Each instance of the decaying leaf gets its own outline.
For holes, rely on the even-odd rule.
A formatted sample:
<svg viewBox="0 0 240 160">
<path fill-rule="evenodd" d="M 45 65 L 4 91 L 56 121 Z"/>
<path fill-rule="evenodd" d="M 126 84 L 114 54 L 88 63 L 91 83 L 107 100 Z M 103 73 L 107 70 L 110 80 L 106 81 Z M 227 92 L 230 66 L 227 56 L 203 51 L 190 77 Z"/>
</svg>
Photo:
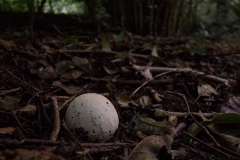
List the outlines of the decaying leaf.
<svg viewBox="0 0 240 160">
<path fill-rule="evenodd" d="M 75 68 L 75 64 L 71 61 L 62 61 L 60 62 L 59 62 L 55 64 L 56 68 L 56 71 L 62 74 L 63 74 L 70 70 Z"/>
<path fill-rule="evenodd" d="M 158 53 L 157 52 L 157 46 L 155 44 L 152 49 L 151 55 L 154 57 L 159 57 Z"/>
<path fill-rule="evenodd" d="M 15 131 L 15 128 L 11 127 L 3 127 L 5 128 L 0 128 L 0 134 L 4 134 L 13 135 Z"/>
<path fill-rule="evenodd" d="M 182 148 L 178 149 L 180 150 L 171 150 L 172 158 L 175 159 L 187 159 L 196 158 L 193 156 L 194 155 L 188 152 Z"/>
<path fill-rule="evenodd" d="M 152 95 L 155 101 L 157 102 L 161 102 L 163 100 L 159 97 L 163 97 L 158 93 L 151 87 L 146 87 L 146 89 L 148 89 Z"/>
<path fill-rule="evenodd" d="M 103 66 L 103 67 L 107 74 L 108 72 L 109 75 L 116 74 L 118 71 L 117 67 L 115 70 L 109 69 L 107 67 Z"/>
<path fill-rule="evenodd" d="M 78 87 L 73 85 L 68 85 L 68 86 L 63 84 L 59 81 L 54 81 L 52 85 L 52 86 L 59 87 L 63 89 L 69 94 L 73 94 L 77 93 L 77 90 L 78 92 L 81 88 L 82 87 Z"/>
<path fill-rule="evenodd" d="M 8 42 L 2 39 L 0 39 L 0 48 L 2 49 L 3 48 L 7 50 L 10 50 L 16 47 L 12 42 Z"/>
<path fill-rule="evenodd" d="M 30 60 L 28 64 L 29 69 L 32 74 L 37 74 L 42 80 L 55 79 L 57 78 L 57 74 L 54 69 L 47 61 L 48 60 L 42 59 L 41 59 L 37 61 L 31 62 Z"/>
<path fill-rule="evenodd" d="M 137 103 L 142 107 L 149 105 L 153 104 L 152 103 L 151 100 L 148 96 L 144 95 L 146 96 L 142 96 L 136 100 L 136 104 Z"/>
<path fill-rule="evenodd" d="M 170 134 L 174 132 L 174 128 L 172 123 L 168 121 L 166 121 L 158 122 L 151 118 L 141 115 L 137 115 L 134 121 L 136 124 L 134 128 L 135 131 L 140 131 L 145 134 L 147 135 L 160 134 L 160 135 L 165 134 Z"/>
<path fill-rule="evenodd" d="M 49 66 L 38 70 L 37 75 L 38 73 L 38 75 L 42 80 L 55 79 L 57 78 L 57 74 L 52 66 Z"/>
<path fill-rule="evenodd" d="M 240 138 L 238 137 L 233 136 L 224 134 L 220 134 L 221 140 L 222 145 L 235 152 L 240 153 L 240 147 L 239 149 L 240 143 Z"/>
<path fill-rule="evenodd" d="M 164 156 L 160 154 L 159 154 L 161 149 L 164 147 L 166 148 L 166 153 L 164 154 L 169 154 L 170 152 L 170 148 L 173 141 L 171 136 L 165 135 L 151 135 L 153 136 L 149 136 L 142 140 L 134 149 L 130 154 L 128 158 L 128 160 L 134 160 L 145 159 L 149 159 L 154 158 L 158 156 L 159 157 Z"/>
<path fill-rule="evenodd" d="M 76 69 L 72 70 L 61 75 L 61 77 L 66 79 L 73 80 L 78 79 L 82 74 L 83 76 L 84 72 L 79 70 L 74 70 Z"/>
<path fill-rule="evenodd" d="M 97 82 L 93 84 L 92 88 L 90 90 L 91 93 L 103 93 L 107 91 L 107 87 L 106 87 L 108 82 L 105 80 L 98 80 Z"/>
<path fill-rule="evenodd" d="M 87 58 L 80 58 L 76 56 L 75 55 L 72 59 L 72 62 L 79 67 L 83 65 L 90 63 L 89 62 Z"/>
<path fill-rule="evenodd" d="M 152 73 L 150 71 L 149 67 L 146 67 L 142 72 L 141 70 L 141 73 L 143 76 L 144 77 L 146 78 L 144 79 L 151 80 L 153 79 Z"/>
<path fill-rule="evenodd" d="M 14 113 L 19 114 L 25 114 L 32 115 L 36 114 L 37 110 L 37 107 L 34 105 L 28 104 L 24 107 L 14 111 Z"/>
<path fill-rule="evenodd" d="M 133 100 L 129 97 L 131 96 L 126 95 L 126 94 L 121 92 L 116 98 L 118 102 L 121 106 L 129 106 L 129 103 Z"/>
<path fill-rule="evenodd" d="M 19 95 L 15 96 L 8 96 L 0 97 L 0 108 L 5 110 L 9 110 L 9 106 L 18 106 L 15 104 L 18 104 L 20 102 L 22 95 Z M 13 107 L 12 109 L 14 109 Z"/>
<path fill-rule="evenodd" d="M 170 123 L 171 122 L 173 125 L 174 127 L 177 123 L 177 116 L 175 115 L 169 115 L 168 119 Z"/>
<path fill-rule="evenodd" d="M 240 96 L 238 95 L 234 96 L 236 95 L 232 96 L 234 95 L 229 95 L 225 101 L 220 107 L 221 107 L 220 110 L 223 113 L 236 113 L 240 114 Z"/>
<path fill-rule="evenodd" d="M 62 158 L 50 152 L 44 151 L 33 150 L 21 149 L 17 149 L 13 150 L 4 150 L 0 152 L 0 159 L 7 159 L 18 160 L 22 159 L 27 160 L 32 160 L 36 159 L 41 160 L 62 160 L 65 158 Z"/>
<path fill-rule="evenodd" d="M 199 96 L 207 96 L 208 97 L 212 95 L 218 95 L 218 93 L 211 85 L 207 84 L 199 84 L 197 89 L 198 91 Z"/>
</svg>

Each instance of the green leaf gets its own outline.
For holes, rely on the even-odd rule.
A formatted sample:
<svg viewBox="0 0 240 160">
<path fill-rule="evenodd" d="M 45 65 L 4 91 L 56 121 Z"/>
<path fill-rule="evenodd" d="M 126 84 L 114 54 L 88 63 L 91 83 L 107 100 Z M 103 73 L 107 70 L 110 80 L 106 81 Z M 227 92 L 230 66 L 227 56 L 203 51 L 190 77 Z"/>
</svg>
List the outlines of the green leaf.
<svg viewBox="0 0 240 160">
<path fill-rule="evenodd" d="M 240 123 L 240 115 L 235 113 L 225 113 L 223 114 L 219 114 L 213 117 L 213 119 L 211 120 L 202 121 L 200 124 L 203 126 L 207 126 L 221 123 Z M 194 136 L 199 132 L 201 131 L 201 128 L 195 123 L 193 123 L 188 129 L 188 133 L 189 133 Z M 184 139 L 184 140 L 190 144 L 191 142 L 191 138 L 188 138 L 186 135 Z"/>
<path fill-rule="evenodd" d="M 104 38 L 101 43 L 102 47 L 102 50 L 105 51 L 111 51 L 111 47 L 108 40 L 105 38 Z"/>
<path fill-rule="evenodd" d="M 122 31 L 117 35 L 113 35 L 113 37 L 114 41 L 119 42 L 120 42 L 124 41 L 125 37 L 125 33 L 126 32 Z"/>
</svg>

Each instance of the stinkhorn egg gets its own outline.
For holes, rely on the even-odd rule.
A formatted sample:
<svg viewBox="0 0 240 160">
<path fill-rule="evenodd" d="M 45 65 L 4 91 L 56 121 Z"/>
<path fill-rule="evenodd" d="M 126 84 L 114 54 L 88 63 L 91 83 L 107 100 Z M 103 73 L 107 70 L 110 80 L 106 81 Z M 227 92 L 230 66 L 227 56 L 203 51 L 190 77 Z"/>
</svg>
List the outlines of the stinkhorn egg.
<svg viewBox="0 0 240 160">
<path fill-rule="evenodd" d="M 86 141 L 92 141 L 90 142 L 106 140 L 110 135 L 114 134 L 117 129 L 119 124 L 119 120 L 118 115 L 115 108 L 111 102 L 106 98 L 103 96 L 99 94 L 93 93 L 87 93 L 81 95 L 77 97 L 72 101 L 67 109 L 65 116 L 65 121 L 66 125 L 71 131 L 75 131 L 75 129 L 81 128 L 88 132 L 86 134 L 88 138 Z"/>
</svg>

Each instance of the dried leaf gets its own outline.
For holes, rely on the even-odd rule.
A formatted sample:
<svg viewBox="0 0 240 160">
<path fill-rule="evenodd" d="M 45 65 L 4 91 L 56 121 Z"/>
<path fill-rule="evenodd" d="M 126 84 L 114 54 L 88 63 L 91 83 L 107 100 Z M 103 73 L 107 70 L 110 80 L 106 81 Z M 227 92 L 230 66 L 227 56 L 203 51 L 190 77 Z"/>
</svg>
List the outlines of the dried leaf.
<svg viewBox="0 0 240 160">
<path fill-rule="evenodd" d="M 155 44 L 152 49 L 151 55 L 154 57 L 159 57 L 158 53 L 157 52 L 157 46 Z"/>
<path fill-rule="evenodd" d="M 142 96 L 136 100 L 136 104 L 137 103 L 142 107 L 149 105 L 151 105 L 152 104 L 151 99 L 147 96 Z"/>
<path fill-rule="evenodd" d="M 148 80 L 152 80 L 153 78 L 152 73 L 150 71 L 149 67 L 146 67 L 142 72 L 141 70 L 141 74 Z"/>
<path fill-rule="evenodd" d="M 118 71 L 117 67 L 115 70 L 108 69 L 107 67 L 103 66 L 103 67 L 107 74 L 108 72 L 109 75 L 116 74 Z"/>
<path fill-rule="evenodd" d="M 237 137 L 230 135 L 222 134 L 220 135 L 221 139 L 221 144 L 222 142 L 224 146 L 229 149 L 235 152 L 236 152 L 240 153 L 239 150 L 240 152 L 239 148 L 240 142 L 240 138 L 238 137 Z"/>
<path fill-rule="evenodd" d="M 41 160 L 64 160 L 64 158 L 62 158 L 56 155 L 51 152 L 45 151 L 34 150 L 20 149 L 8 150 L 8 149 L 0 152 L 0 155 L 1 159 L 7 159 L 18 160 L 22 159 L 27 160 L 32 160 L 36 159 Z"/>
<path fill-rule="evenodd" d="M 70 70 L 75 68 L 75 64 L 71 61 L 62 61 L 60 62 L 55 64 L 56 68 L 56 71 L 62 74 L 63 74 Z"/>
<path fill-rule="evenodd" d="M 198 91 L 199 96 L 208 96 L 208 97 L 212 95 L 212 94 L 217 95 L 218 95 L 218 93 L 211 85 L 207 84 L 199 84 L 197 89 Z"/>
<path fill-rule="evenodd" d="M 174 130 L 173 124 L 171 122 L 167 121 L 158 122 L 153 119 L 150 118 L 142 115 L 137 115 L 137 116 L 134 121 L 136 124 L 134 128 L 135 131 L 140 131 L 145 134 L 147 135 L 160 134 L 170 134 L 175 131 Z"/>
<path fill-rule="evenodd" d="M 164 147 L 166 148 L 166 153 L 162 153 L 165 154 L 169 154 L 171 145 L 173 141 L 171 136 L 165 135 L 153 135 L 148 137 L 147 137 L 140 142 L 133 150 L 130 154 L 128 158 L 128 160 L 132 160 L 147 159 L 153 159 L 157 157 L 157 156 L 160 157 L 164 155 L 159 154 L 161 149 Z"/>
<path fill-rule="evenodd" d="M 131 96 L 126 95 L 126 94 L 121 92 L 116 98 L 118 102 L 121 106 L 130 106 L 128 104 L 133 100 L 129 97 Z"/>
<path fill-rule="evenodd" d="M 0 134 L 4 134 L 7 135 L 5 134 L 9 135 L 13 135 L 15 130 L 15 128 L 11 127 L 6 127 L 4 128 L 0 128 Z"/>
<path fill-rule="evenodd" d="M 0 108 L 5 110 L 9 110 L 9 106 L 18 106 L 15 104 L 18 104 L 20 102 L 22 95 L 19 95 L 15 96 L 8 96 L 0 97 Z M 14 109 L 13 107 L 12 109 Z"/>
<path fill-rule="evenodd" d="M 63 89 L 69 94 L 74 94 L 78 92 L 81 88 L 82 87 L 78 87 L 73 85 L 66 86 L 68 85 L 64 85 L 59 81 L 54 81 L 52 85 L 53 86 L 59 87 Z"/>
<path fill-rule="evenodd" d="M 106 92 L 106 87 L 108 82 L 105 80 L 100 80 L 98 81 L 94 84 L 90 90 L 91 93 L 101 93 Z"/>
<path fill-rule="evenodd" d="M 62 78 L 65 78 L 70 80 L 74 79 L 78 79 L 80 76 L 84 74 L 84 72 L 77 70 L 72 70 L 66 73 L 61 75 Z"/>
<path fill-rule="evenodd" d="M 169 115 L 168 120 L 170 122 L 174 125 L 172 126 L 176 126 L 177 122 L 177 116 L 175 115 Z"/>
<path fill-rule="evenodd" d="M 43 80 L 45 80 L 52 79 L 52 80 L 57 78 L 57 74 L 52 66 L 48 66 L 48 67 L 40 69 L 39 69 L 37 73 L 39 77 Z"/>
<path fill-rule="evenodd" d="M 76 56 L 75 55 L 72 59 L 72 60 L 75 65 L 79 67 L 83 65 L 90 63 L 89 62 L 87 58 L 80 58 Z"/>
<path fill-rule="evenodd" d="M 224 103 L 221 105 L 221 113 L 236 113 L 240 114 L 240 96 L 236 95 L 237 96 L 228 96 Z"/>
<path fill-rule="evenodd" d="M 37 110 L 37 107 L 35 105 L 31 105 L 29 104 L 24 107 L 15 111 L 14 110 L 15 114 L 25 114 L 32 115 L 36 114 Z"/>
</svg>

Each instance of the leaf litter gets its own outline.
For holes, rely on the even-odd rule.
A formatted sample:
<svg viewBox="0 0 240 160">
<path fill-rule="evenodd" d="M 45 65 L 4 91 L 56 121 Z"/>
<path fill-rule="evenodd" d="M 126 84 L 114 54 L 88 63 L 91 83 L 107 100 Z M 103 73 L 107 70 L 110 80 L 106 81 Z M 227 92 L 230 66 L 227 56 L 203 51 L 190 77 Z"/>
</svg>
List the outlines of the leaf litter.
<svg viewBox="0 0 240 160">
<path fill-rule="evenodd" d="M 237 159 L 239 155 L 239 119 L 240 115 L 239 94 L 239 49 L 233 44 L 221 42 L 200 42 L 187 38 L 154 38 L 149 36 L 141 37 L 122 30 L 117 33 L 112 33 L 95 35 L 87 33 L 81 36 L 68 34 L 63 36 L 52 33 L 37 33 L 32 44 L 26 37 L 23 43 L 17 39 L 8 42 L 3 36 L 0 40 L 1 51 L 0 80 L 0 111 L 1 129 L 0 143 L 5 152 L 1 152 L 1 156 L 24 153 L 30 148 L 39 155 L 62 159 L 81 157 L 85 159 L 159 159 L 164 156 L 172 158 L 189 159 L 195 158 L 204 159 L 209 159 L 208 155 L 216 159 Z M 119 130 L 104 142 L 90 143 L 81 138 L 80 134 L 68 132 L 64 125 L 64 115 L 68 105 L 75 96 L 89 92 L 93 92 L 101 94 L 111 100 L 117 110 L 120 120 Z M 188 109 L 184 100 L 176 94 L 179 93 L 185 95 L 190 111 Z M 60 115 L 60 121 L 56 122 L 55 116 L 58 111 Z M 229 146 L 229 148 L 220 148 L 220 153 L 217 146 Z M 60 131 L 56 132 L 53 127 L 59 127 Z M 203 132 L 206 128 L 210 132 Z M 224 132 L 231 129 L 232 132 Z M 194 118 L 190 117 L 191 112 Z M 46 152 L 50 151 L 49 156 Z M 213 137 L 217 142 L 213 141 Z"/>
</svg>

